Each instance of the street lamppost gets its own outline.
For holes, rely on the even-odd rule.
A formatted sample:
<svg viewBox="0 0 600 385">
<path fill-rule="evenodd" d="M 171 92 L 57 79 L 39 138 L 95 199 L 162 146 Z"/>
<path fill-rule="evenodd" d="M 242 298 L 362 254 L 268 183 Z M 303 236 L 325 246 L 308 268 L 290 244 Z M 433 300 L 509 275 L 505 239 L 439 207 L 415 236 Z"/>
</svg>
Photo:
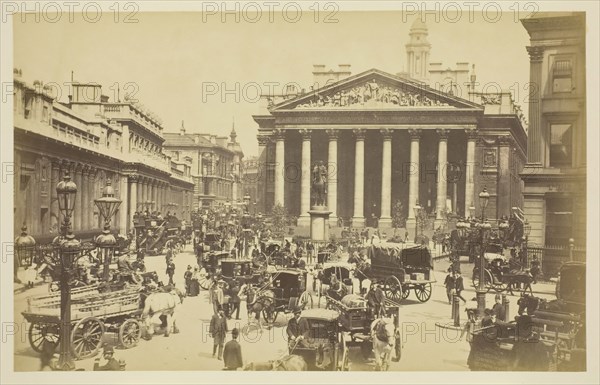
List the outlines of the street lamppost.
<svg viewBox="0 0 600 385">
<path fill-rule="evenodd" d="M 527 219 L 525 219 L 523 226 L 524 235 L 525 237 L 523 254 L 526 261 L 526 267 L 529 267 L 530 263 L 528 253 L 528 238 L 530 234 L 531 230 L 531 226 Z"/>
<path fill-rule="evenodd" d="M 73 265 L 80 255 L 81 247 L 79 240 L 75 239 L 71 226 L 71 218 L 74 208 L 77 191 L 77 186 L 72 180 L 67 170 L 64 176 L 63 180 L 58 183 L 56 187 L 59 209 L 63 217 L 62 232 L 61 236 L 57 237 L 53 242 L 59 249 L 60 254 L 61 270 L 60 289 L 61 287 L 61 307 L 60 318 L 61 322 L 60 335 L 60 356 L 57 365 L 57 369 L 62 370 L 73 370 L 75 367 L 71 353 L 71 305 L 70 278 Z"/>
<path fill-rule="evenodd" d="M 107 179 L 106 185 L 102 193 L 102 197 L 94 200 L 95 204 L 99 210 L 101 215 L 105 222 L 103 231 L 95 240 L 96 244 L 99 248 L 103 263 L 103 279 L 106 283 L 109 279 L 109 271 L 110 263 L 114 254 L 116 243 L 116 239 L 110 231 L 110 221 L 122 202 L 114 196 L 114 190 L 111 185 L 111 180 Z"/>
<path fill-rule="evenodd" d="M 33 257 L 35 249 L 36 242 L 34 238 L 27 233 L 27 227 L 24 223 L 21 229 L 21 233 L 15 240 L 15 249 L 14 270 L 14 282 L 18 283 L 22 282 L 18 279 L 17 272 L 19 267 L 26 267 L 30 266 L 33 262 Z"/>
<path fill-rule="evenodd" d="M 476 295 L 478 307 L 478 312 L 480 319 L 483 318 L 486 305 L 485 303 L 486 299 L 485 297 L 487 292 L 485 282 L 485 251 L 487 240 L 487 236 L 492 226 L 485 220 L 485 210 L 488 204 L 490 195 L 485 187 L 479 195 L 479 198 L 482 212 L 481 217 L 481 224 L 479 224 L 480 238 L 480 246 L 479 271 L 479 283 L 476 291 Z"/>
</svg>

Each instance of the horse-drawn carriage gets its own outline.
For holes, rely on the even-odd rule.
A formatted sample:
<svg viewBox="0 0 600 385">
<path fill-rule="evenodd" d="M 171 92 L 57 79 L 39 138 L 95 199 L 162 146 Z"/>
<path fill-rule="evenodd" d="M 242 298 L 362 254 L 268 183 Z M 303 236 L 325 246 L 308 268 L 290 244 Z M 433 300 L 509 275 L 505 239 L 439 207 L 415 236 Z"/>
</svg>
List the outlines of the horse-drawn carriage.
<svg viewBox="0 0 600 385">
<path fill-rule="evenodd" d="M 373 335 L 376 328 L 384 326 L 376 323 L 377 317 L 373 310 L 368 308 L 366 299 L 360 295 L 350 294 L 345 296 L 340 300 L 327 296 L 327 308 L 337 311 L 339 315 L 340 330 L 348 335 L 350 340 L 345 343 L 349 347 L 359 347 L 364 358 L 368 359 L 374 350 L 376 355 L 376 362 L 384 371 L 394 355 L 396 361 L 399 361 L 401 356 L 401 342 L 399 338 L 399 308 L 398 304 L 385 298 L 384 306 L 384 318 L 379 318 L 389 323 L 393 323 L 393 335 L 391 329 L 388 335 L 388 340 L 379 342 L 386 338 L 379 338 L 375 341 Z"/>
<path fill-rule="evenodd" d="M 499 292 L 507 291 L 511 294 L 515 291 L 526 291 L 528 288 L 531 294 L 532 291 L 532 283 L 534 279 L 533 275 L 528 270 L 524 269 L 518 264 L 514 258 L 509 260 L 503 254 L 504 249 L 501 244 L 495 244 L 487 245 L 484 256 L 486 267 L 484 271 L 484 282 L 487 290 L 493 290 Z M 480 278 L 479 265 L 477 262 L 473 270 L 472 283 L 474 287 L 478 287 Z"/>
<path fill-rule="evenodd" d="M 313 291 L 317 291 L 319 293 L 319 297 L 326 295 L 335 298 L 340 299 L 347 294 L 351 294 L 354 290 L 353 286 L 353 282 L 355 266 L 353 264 L 345 262 L 333 262 L 329 263 L 319 264 L 315 266 L 316 270 L 316 276 L 314 280 L 315 286 Z M 335 277 L 335 279 L 332 286 L 332 277 Z M 318 283 L 318 287 L 316 287 L 316 283 Z"/>
<path fill-rule="evenodd" d="M 294 269 L 284 269 L 280 270 L 266 270 L 270 275 L 267 282 L 263 287 L 259 289 L 257 296 L 255 311 L 260 311 L 268 324 L 274 323 L 280 312 L 285 314 L 293 312 L 295 308 L 308 309 L 313 308 L 313 299 L 311 294 L 306 290 L 307 274 L 306 270 Z"/>
<path fill-rule="evenodd" d="M 169 216 L 164 219 L 152 216 L 141 216 L 139 215 L 134 217 L 134 225 L 137 235 L 137 247 L 144 249 L 147 255 L 156 255 L 163 254 L 168 242 L 171 241 L 171 244 L 185 244 L 185 240 L 181 234 L 182 222 L 174 216 Z"/>
<path fill-rule="evenodd" d="M 207 290 L 209 289 L 212 281 L 210 277 L 218 276 L 222 274 L 222 262 L 225 260 L 230 259 L 231 256 L 229 252 L 223 251 L 213 251 L 203 255 L 202 266 L 206 274 L 202 275 L 199 280 L 199 285 L 202 289 Z"/>
<path fill-rule="evenodd" d="M 431 255 L 427 246 L 404 247 L 404 244 L 390 243 L 380 243 L 369 247 L 367 254 L 370 260 L 370 265 L 357 270 L 360 279 L 379 280 L 383 282 L 383 289 L 385 296 L 395 302 L 408 298 L 411 288 L 420 302 L 425 302 L 430 299 L 432 291 L 432 283 L 436 282 L 431 273 L 433 268 Z"/>
<path fill-rule="evenodd" d="M 305 262 L 290 252 L 284 249 L 283 242 L 273 240 L 269 240 L 261 243 L 261 250 L 253 257 L 253 261 L 256 266 L 265 267 L 269 265 L 284 268 L 296 268 L 303 269 L 305 266 Z"/>
<path fill-rule="evenodd" d="M 471 350 L 468 363 L 471 370 L 480 370 L 573 371 L 585 371 L 586 367 L 585 289 L 585 262 L 566 262 L 561 268 L 556 300 L 549 301 L 524 293 L 518 301 L 519 309 L 516 321 L 505 323 L 500 322 L 493 325 L 475 330 L 471 342 Z"/>
<path fill-rule="evenodd" d="M 301 317 L 307 320 L 309 329 L 307 337 L 302 341 L 302 345 L 293 346 L 290 353 L 301 356 L 306 362 L 308 371 L 322 370 L 337 371 L 345 371 L 349 370 L 348 348 L 345 341 L 344 334 L 338 321 L 339 314 L 335 311 L 324 309 L 308 309 L 301 312 Z"/>
</svg>

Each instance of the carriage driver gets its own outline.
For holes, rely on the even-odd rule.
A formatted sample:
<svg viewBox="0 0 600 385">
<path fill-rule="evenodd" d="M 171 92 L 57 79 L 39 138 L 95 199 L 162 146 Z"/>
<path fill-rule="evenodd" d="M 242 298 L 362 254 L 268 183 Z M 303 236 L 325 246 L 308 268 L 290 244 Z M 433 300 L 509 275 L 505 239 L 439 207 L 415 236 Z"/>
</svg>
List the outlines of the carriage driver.
<svg viewBox="0 0 600 385">
<path fill-rule="evenodd" d="M 304 347 L 305 345 L 304 339 L 308 336 L 309 329 L 309 325 L 307 320 L 300 317 L 302 311 L 300 307 L 296 307 L 294 310 L 294 316 L 288 323 L 286 332 L 288 336 L 288 343 L 289 353 L 292 354 L 295 347 Z"/>
</svg>

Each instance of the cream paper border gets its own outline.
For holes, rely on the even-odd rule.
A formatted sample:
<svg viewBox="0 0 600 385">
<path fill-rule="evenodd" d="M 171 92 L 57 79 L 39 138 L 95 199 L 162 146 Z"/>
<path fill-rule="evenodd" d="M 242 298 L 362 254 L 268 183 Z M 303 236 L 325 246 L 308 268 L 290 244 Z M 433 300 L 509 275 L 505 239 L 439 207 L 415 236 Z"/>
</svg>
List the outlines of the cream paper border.
<svg viewBox="0 0 600 385">
<path fill-rule="evenodd" d="M 1 289 L 1 318 L 2 322 L 1 367 L 0 383 L 5 384 L 104 384 L 112 383 L 177 384 L 209 383 L 222 384 L 241 383 L 256 384 L 279 383 L 297 384 L 302 383 L 327 384 L 376 383 L 381 384 L 394 383 L 495 384 L 500 383 L 559 384 L 600 383 L 598 367 L 598 324 L 599 264 L 597 255 L 599 250 L 599 203 L 598 199 L 600 162 L 599 147 L 598 91 L 600 87 L 598 83 L 599 3 L 594 1 L 545 1 L 535 2 L 541 11 L 585 11 L 588 31 L 586 42 L 587 58 L 587 145 L 588 167 L 587 196 L 588 221 L 587 298 L 587 361 L 588 373 L 517 373 L 475 372 L 368 372 L 332 373 L 240 372 L 192 371 L 166 372 L 75 372 L 69 373 L 13 372 L 13 338 L 6 335 L 7 326 L 13 321 L 12 259 L 5 256 L 6 245 L 13 242 L 13 181 L 8 168 L 13 158 L 13 114 L 12 99 L 6 90 L 6 86 L 12 84 L 12 20 L 4 21 L 6 4 L 11 1 L 2 1 L 1 44 L 1 78 L 2 90 L 0 147 L 2 170 L 0 217 L 0 227 L 2 246 Z M 341 12 L 360 10 L 364 11 L 401 10 L 411 4 L 422 10 L 435 11 L 451 3 L 456 4 L 463 10 L 472 5 L 479 9 L 487 2 L 473 1 L 400 2 L 384 1 L 335 1 Z M 138 1 L 139 12 L 184 11 L 199 11 L 203 8 L 201 2 L 181 1 Z M 527 2 L 497 1 L 495 5 L 510 13 L 515 6 L 525 11 Z M 307 10 L 315 1 L 294 1 Z M 106 12 L 115 1 L 98 2 Z M 220 5 L 223 1 L 213 1 Z"/>
</svg>

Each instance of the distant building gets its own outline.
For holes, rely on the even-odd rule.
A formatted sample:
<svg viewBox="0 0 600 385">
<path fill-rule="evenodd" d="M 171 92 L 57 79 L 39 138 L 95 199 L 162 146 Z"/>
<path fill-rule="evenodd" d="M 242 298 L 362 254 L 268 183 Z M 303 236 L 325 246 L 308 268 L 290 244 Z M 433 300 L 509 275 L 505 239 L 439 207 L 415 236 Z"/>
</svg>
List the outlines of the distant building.
<svg viewBox="0 0 600 385">
<path fill-rule="evenodd" d="M 259 197 L 259 190 L 261 185 L 264 181 L 260 181 L 260 172 L 259 170 L 260 166 L 258 157 L 254 156 L 243 160 L 242 176 L 243 186 L 242 188 L 245 196 L 249 196 L 249 205 L 248 210 L 252 213 L 258 212 L 257 204 Z"/>
<path fill-rule="evenodd" d="M 309 226 L 308 212 L 312 203 L 311 171 L 317 161 L 328 163 L 328 210 L 332 211 L 330 225 L 337 226 L 337 218 L 341 216 L 354 227 L 376 224 L 382 228 L 391 227 L 392 202 L 401 201 L 409 229 L 415 228 L 414 208 L 417 203 L 436 218 L 435 227 L 443 223 L 445 213 L 452 212 L 465 216 L 481 214 L 478 195 L 485 186 L 491 194 L 486 216 L 492 219 L 511 214 L 511 207 L 522 205 L 521 182 L 519 175 L 525 162 L 527 140 L 523 115 L 508 91 L 493 93 L 476 93 L 474 73 L 468 74 L 468 63 L 457 63 L 457 69 L 440 70 L 438 65 L 428 65 L 430 44 L 426 41 L 427 29 L 424 23 L 414 22 L 410 34 L 411 39 L 407 47 L 408 73 L 394 75 L 373 68 L 352 76 L 348 65 L 342 65 L 338 71 L 328 71 L 321 66 L 315 66 L 313 84 L 327 84 L 309 92 L 300 92 L 294 95 L 265 95 L 260 112 L 253 117 L 259 126 L 258 211 L 269 212 L 275 203 L 283 205 L 291 215 L 299 216 L 299 226 Z M 467 83 L 457 87 L 457 82 Z"/>
<path fill-rule="evenodd" d="M 101 85 L 76 83 L 72 84 L 72 92 L 67 103 L 54 100 L 49 89 L 39 81 L 29 85 L 21 79 L 21 70 L 14 69 L 14 157 L 15 205 L 14 222 L 16 230 L 24 223 L 28 226 L 30 234 L 42 241 L 58 235 L 60 223 L 56 186 L 67 170 L 78 188 L 72 222 L 74 232 L 80 236 L 97 235 L 104 224 L 93 201 L 100 197 L 109 179 L 116 195 L 122 202 L 112 221 L 112 227 L 123 233 L 131 229 L 133 214 L 137 211 L 170 211 L 183 219 L 189 218 L 193 187 L 190 162 L 173 162 L 163 151 L 163 126 L 160 119 L 137 103 L 129 101 L 111 101 L 103 95 Z"/>
<path fill-rule="evenodd" d="M 540 245 L 567 246 L 570 238 L 574 238 L 576 245 L 585 246 L 586 240 L 586 94 L 586 18 L 583 12 L 554 12 L 550 13 L 538 13 L 533 17 L 520 20 L 530 36 L 530 45 L 526 47 L 530 57 L 530 83 L 536 87 L 530 94 L 529 114 L 528 149 L 527 163 L 521 176 L 524 182 L 524 212 L 532 227 L 530 238 L 531 242 Z"/>
<path fill-rule="evenodd" d="M 171 156 L 175 161 L 181 161 L 189 158 L 192 165 L 191 172 L 195 187 L 194 188 L 193 209 L 213 207 L 221 205 L 233 207 L 240 204 L 243 197 L 243 191 L 241 191 L 241 164 L 243 157 L 243 153 L 237 139 L 236 128 L 232 128 L 229 138 L 210 134 L 194 133 L 187 132 L 182 121 L 179 133 L 169 132 L 164 133 L 165 141 L 163 145 L 165 152 Z"/>
</svg>

